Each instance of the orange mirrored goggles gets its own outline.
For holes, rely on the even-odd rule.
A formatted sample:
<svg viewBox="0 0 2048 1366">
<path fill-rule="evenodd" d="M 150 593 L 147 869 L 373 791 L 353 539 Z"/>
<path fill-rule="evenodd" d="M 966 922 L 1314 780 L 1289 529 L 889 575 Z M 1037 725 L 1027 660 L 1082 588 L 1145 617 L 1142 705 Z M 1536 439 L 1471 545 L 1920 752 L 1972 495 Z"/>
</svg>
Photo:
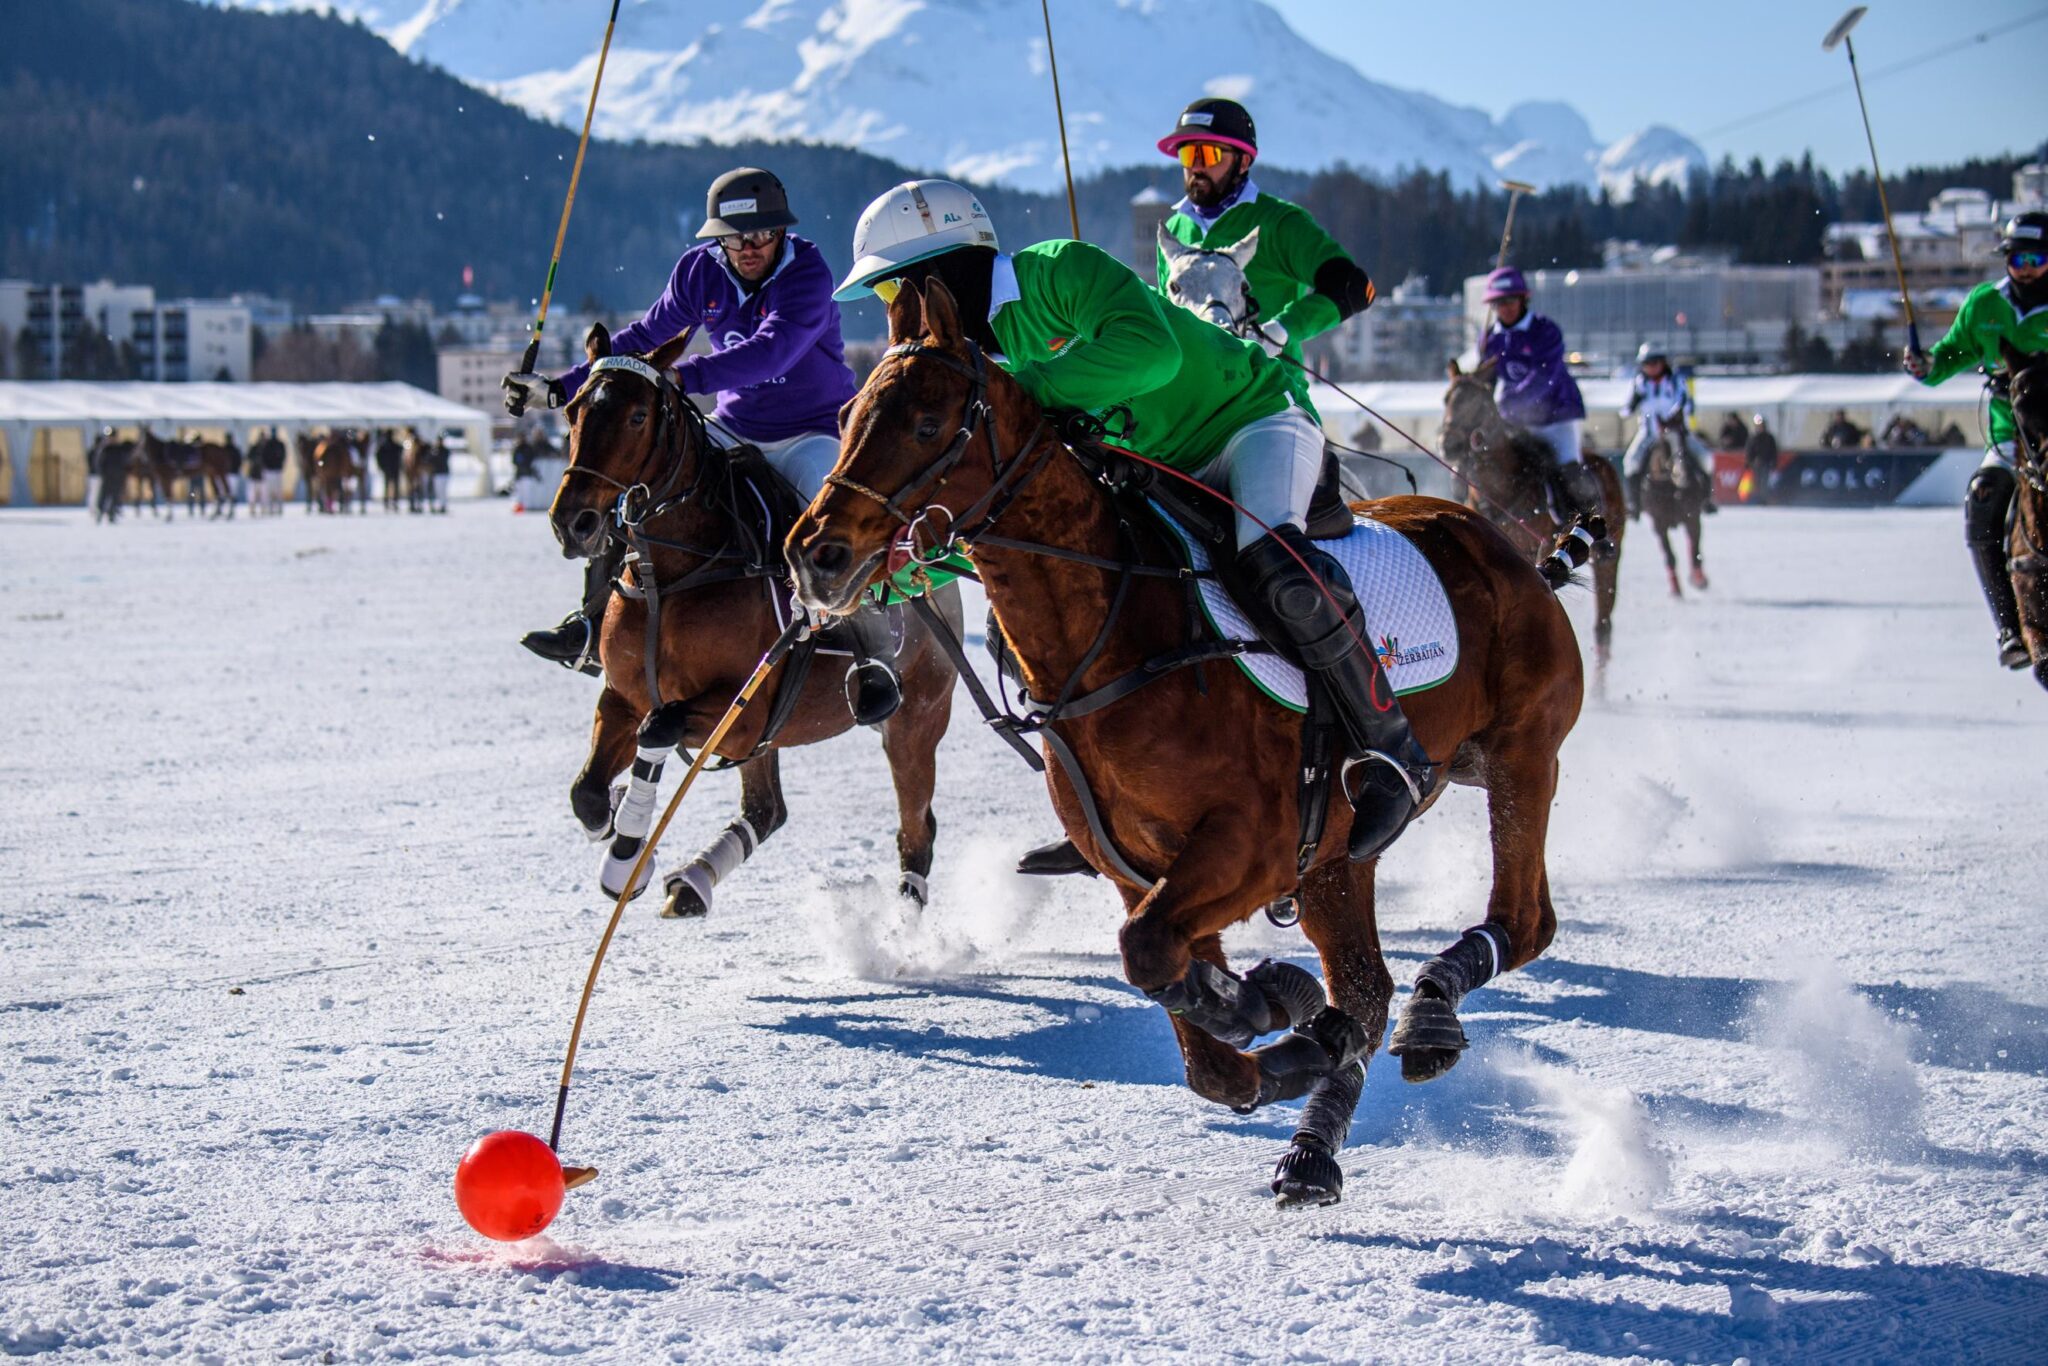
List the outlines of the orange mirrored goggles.
<svg viewBox="0 0 2048 1366">
<path fill-rule="evenodd" d="M 1184 142 L 1176 149 L 1179 162 L 1183 167 L 1207 169 L 1221 165 L 1232 150 L 1219 144 L 1202 142 Z"/>
</svg>

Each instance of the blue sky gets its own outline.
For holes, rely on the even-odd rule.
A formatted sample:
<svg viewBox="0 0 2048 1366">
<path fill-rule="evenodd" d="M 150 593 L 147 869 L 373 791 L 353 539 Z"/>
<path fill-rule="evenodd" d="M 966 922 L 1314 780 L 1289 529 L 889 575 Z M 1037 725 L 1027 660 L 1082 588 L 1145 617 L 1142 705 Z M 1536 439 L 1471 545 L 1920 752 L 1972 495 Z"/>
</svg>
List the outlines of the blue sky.
<svg viewBox="0 0 2048 1366">
<path fill-rule="evenodd" d="M 1601 139 L 1616 139 L 1651 123 L 1665 123 L 1696 139 L 1712 157 L 1762 155 L 1768 162 L 1811 149 L 1821 164 L 1836 171 L 1868 163 L 1844 50 L 1822 53 L 1820 40 L 1849 6 L 1840 0 L 1670 0 L 1619 4 L 1616 0 L 1471 0 L 1450 4 L 1386 0 L 1269 0 L 1298 32 L 1374 79 L 1500 114 L 1523 99 L 1562 99 L 1578 108 Z M 1876 0 L 1854 34 L 1878 150 L 1888 171 L 2037 146 L 2048 134 L 2048 17 L 1893 75 L 1878 76 L 1882 68 L 2048 11 L 2045 0 Z M 1724 125 L 1837 85 L 1835 94 L 1709 137 Z"/>
</svg>

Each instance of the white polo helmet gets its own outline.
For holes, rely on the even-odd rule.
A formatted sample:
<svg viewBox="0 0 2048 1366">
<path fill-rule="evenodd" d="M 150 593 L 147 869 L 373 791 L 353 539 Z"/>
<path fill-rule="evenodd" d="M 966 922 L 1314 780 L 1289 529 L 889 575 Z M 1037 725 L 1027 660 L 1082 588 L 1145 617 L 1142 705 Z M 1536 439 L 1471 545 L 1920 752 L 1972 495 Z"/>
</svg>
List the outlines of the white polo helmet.
<svg viewBox="0 0 2048 1366">
<path fill-rule="evenodd" d="M 872 284 L 910 264 L 957 248 L 974 246 L 999 248 L 993 221 L 976 196 L 962 186 L 946 180 L 930 179 L 901 183 L 874 200 L 861 214 L 854 235 L 854 265 L 832 296 L 842 302 L 872 294 Z"/>
</svg>

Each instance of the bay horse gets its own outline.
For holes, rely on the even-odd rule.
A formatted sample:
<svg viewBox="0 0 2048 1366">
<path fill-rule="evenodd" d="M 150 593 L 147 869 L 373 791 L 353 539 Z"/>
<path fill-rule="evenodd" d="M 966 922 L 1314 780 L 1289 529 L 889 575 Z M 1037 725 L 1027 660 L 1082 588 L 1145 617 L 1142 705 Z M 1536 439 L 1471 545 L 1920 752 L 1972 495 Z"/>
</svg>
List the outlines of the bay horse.
<svg viewBox="0 0 2048 1366">
<path fill-rule="evenodd" d="M 1445 395 L 1440 453 L 1469 484 L 1468 504 L 1484 514 L 1507 535 L 1524 543 L 1535 540 L 1537 553 L 1544 553 L 1567 530 L 1552 510 L 1547 472 L 1554 458 L 1546 442 L 1502 418 L 1494 397 L 1495 365 L 1488 361 L 1467 374 L 1454 360 L 1448 365 L 1449 385 Z M 1582 456 L 1599 486 L 1607 533 L 1614 545 L 1614 553 L 1595 556 L 1591 567 L 1595 600 L 1595 660 L 1604 666 L 1610 655 L 1620 553 L 1626 522 L 1626 500 L 1619 474 L 1608 460 L 1590 453 Z"/>
<path fill-rule="evenodd" d="M 776 547 L 761 528 L 761 484 L 743 482 L 741 458 L 709 441 L 701 415 L 673 382 L 671 367 L 682 355 L 689 337 L 676 338 L 648 356 L 611 359 L 610 335 L 600 323 L 587 333 L 586 352 L 597 368 L 569 408 L 568 462 L 549 509 L 550 524 L 566 558 L 594 558 L 618 535 L 651 560 L 629 568 L 604 610 L 599 649 L 604 672 L 587 763 L 571 785 L 571 807 L 591 838 L 624 837 L 606 857 L 616 896 L 649 816 L 665 754 L 703 743 L 788 620 L 787 578 Z M 740 769 L 741 815 L 696 860 L 665 877 L 664 917 L 707 913 L 714 888 L 788 818 L 779 778 L 780 752 L 843 734 L 854 725 L 840 678 L 830 669 L 809 669 L 792 685 L 794 658 L 785 660 L 721 743 L 717 754 Z M 899 894 L 924 904 L 937 826 L 932 809 L 938 745 L 949 723 L 955 671 L 922 621 L 906 619 L 896 663 L 903 698 L 897 711 L 878 727 L 898 805 Z M 958 588 L 947 588 L 941 601 L 953 632 L 960 627 Z M 631 764 L 633 780 L 622 801 L 608 785 Z M 649 578 L 658 598 L 657 634 L 649 634 Z M 793 517 L 799 499 L 786 492 L 783 524 Z M 649 642 L 658 663 L 650 680 Z"/>
<path fill-rule="evenodd" d="M 231 475 L 240 459 L 233 446 L 209 441 L 161 440 L 145 425 L 136 444 L 133 458 L 152 485 L 152 504 L 161 496 L 167 517 L 175 514 L 175 504 L 170 496 L 174 480 L 185 480 L 188 504 L 196 503 L 198 513 L 206 513 L 211 500 L 211 518 L 233 517 L 233 499 Z"/>
<path fill-rule="evenodd" d="M 1692 462 L 1684 459 L 1678 434 L 1660 430 L 1649 452 L 1643 496 L 1643 509 L 1649 517 L 1665 561 L 1670 595 L 1681 598 L 1682 592 L 1676 557 L 1671 541 L 1671 532 L 1682 525 L 1688 543 L 1689 579 L 1695 590 L 1706 590 L 1709 585 L 1701 553 L 1702 513 L 1709 489 L 1699 477 Z"/>
<path fill-rule="evenodd" d="M 363 466 L 350 433 L 340 428 L 329 431 L 314 444 L 312 453 L 315 502 L 323 513 L 348 513 L 351 487 L 361 491 L 367 486 Z M 364 491 L 360 500 L 362 512 L 367 513 L 367 495 Z"/>
<path fill-rule="evenodd" d="M 1282 1203 L 1325 1203 L 1341 1196 L 1340 1150 L 1394 996 L 1374 916 L 1375 861 L 1348 861 L 1349 804 L 1333 799 L 1319 842 L 1298 847 L 1297 768 L 1304 762 L 1303 723 L 1228 664 L 1162 671 L 1138 693 L 1054 719 L 1043 730 L 1075 757 L 1078 784 L 1060 763 L 1045 765 L 1052 801 L 1069 836 L 1125 904 L 1119 944 L 1125 978 L 1169 1010 L 1192 1090 L 1238 1111 L 1307 1095 L 1301 1126 L 1271 1181 Z M 1187 643 L 1190 607 L 1182 580 L 1122 572 L 1130 545 L 1155 566 L 1177 564 L 1157 527 L 1135 521 L 1051 428 L 1035 401 L 965 336 L 949 290 L 902 288 L 889 308 L 891 348 L 842 415 L 843 456 L 785 543 L 802 604 L 815 611 L 845 612 L 883 571 L 905 526 L 948 525 L 946 539 L 966 545 L 1032 699 L 1085 696 L 1144 671 Z M 1423 1082 L 1451 1068 L 1466 1043 L 1455 1009 L 1467 990 L 1542 953 L 1556 930 L 1543 853 L 1561 746 L 1582 707 L 1583 667 L 1570 621 L 1537 569 L 1485 518 L 1444 499 L 1397 497 L 1353 505 L 1406 536 L 1441 578 L 1457 623 L 1458 665 L 1445 682 L 1403 700 L 1416 737 L 1440 767 L 1425 805 L 1453 781 L 1488 790 L 1494 878 L 1485 922 L 1423 966 L 1392 1042 L 1406 1079 Z M 1241 978 L 1227 969 L 1221 931 L 1292 895 L 1328 988 L 1296 966 L 1263 962 Z M 1253 1053 L 1243 1050 L 1261 1034 L 1293 1027 L 1288 1038 Z"/>
<path fill-rule="evenodd" d="M 2043 688 L 2048 688 L 2048 354 L 2024 355 L 2002 341 L 2008 376 L 2008 391 L 2016 428 L 2014 445 L 2016 489 L 2007 544 L 2008 570 L 2020 610 L 2022 636 L 2030 652 L 2034 676 Z"/>
</svg>

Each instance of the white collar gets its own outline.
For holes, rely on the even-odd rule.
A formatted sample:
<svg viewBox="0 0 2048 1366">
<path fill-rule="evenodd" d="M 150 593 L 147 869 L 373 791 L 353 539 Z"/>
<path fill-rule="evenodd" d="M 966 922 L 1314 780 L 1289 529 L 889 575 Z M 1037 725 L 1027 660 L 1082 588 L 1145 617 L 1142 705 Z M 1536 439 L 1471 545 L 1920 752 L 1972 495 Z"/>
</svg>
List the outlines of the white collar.
<svg viewBox="0 0 2048 1366">
<path fill-rule="evenodd" d="M 1213 214 L 1194 205 L 1190 199 L 1184 196 L 1175 206 L 1175 210 L 1193 219 L 1203 226 L 1205 232 L 1233 207 L 1255 201 L 1262 194 L 1249 173 L 1236 195 L 1227 203 L 1218 207 Z"/>
<path fill-rule="evenodd" d="M 1497 331 L 1527 331 L 1533 318 L 1533 311 L 1525 307 L 1524 312 L 1518 322 L 1510 327 L 1502 327 L 1496 315 L 1489 324 L 1489 329 Z"/>
<path fill-rule="evenodd" d="M 1021 292 L 1012 258 L 1009 254 L 999 252 L 992 263 L 990 300 L 988 319 L 992 325 L 995 317 L 1006 304 L 1021 299 Z"/>
</svg>

